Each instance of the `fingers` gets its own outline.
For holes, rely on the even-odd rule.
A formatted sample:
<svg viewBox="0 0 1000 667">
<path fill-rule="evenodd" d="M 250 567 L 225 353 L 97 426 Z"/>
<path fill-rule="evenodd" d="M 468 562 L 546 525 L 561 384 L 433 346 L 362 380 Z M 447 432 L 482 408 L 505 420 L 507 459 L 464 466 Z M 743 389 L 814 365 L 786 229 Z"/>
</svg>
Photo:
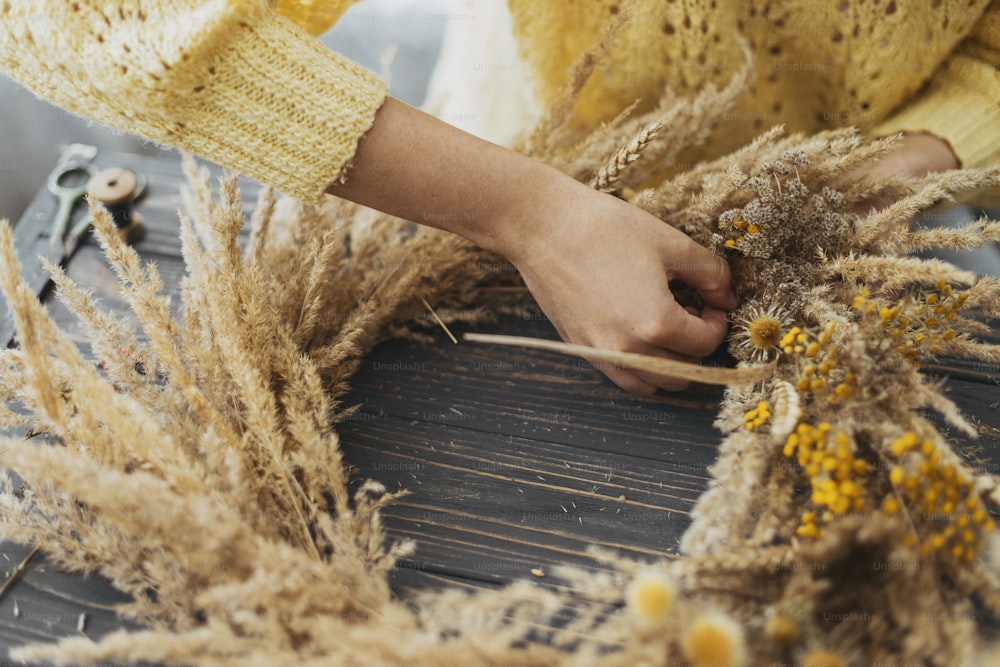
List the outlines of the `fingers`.
<svg viewBox="0 0 1000 667">
<path fill-rule="evenodd" d="M 672 301 L 667 315 L 644 332 L 640 333 L 641 342 L 627 351 L 696 364 L 699 359 L 712 353 L 723 341 L 728 329 L 725 311 L 709 306 L 699 315 L 694 308 L 680 306 Z M 611 380 L 630 393 L 651 396 L 658 388 L 667 391 L 681 391 L 691 384 L 685 380 L 644 371 L 616 368 L 603 368 L 604 372 Z"/>
<path fill-rule="evenodd" d="M 707 249 L 690 240 L 688 246 L 683 254 L 684 261 L 667 262 L 668 275 L 681 279 L 685 284 L 696 289 L 705 303 L 718 309 L 731 310 L 738 304 L 736 297 L 731 288 L 731 274 L 727 262 L 721 257 L 713 254 Z"/>
<path fill-rule="evenodd" d="M 635 370 L 594 360 L 590 361 L 618 386 L 632 394 L 643 396 L 649 396 L 655 394 L 657 390 L 661 390 L 673 392 L 685 389 L 689 386 L 690 382 L 686 380 L 645 371 Z M 689 363 L 697 363 L 698 359 L 675 353 L 651 345 L 640 347 L 629 352 Z"/>
<path fill-rule="evenodd" d="M 642 371 L 634 371 L 635 376 L 640 380 L 661 390 L 672 392 L 684 390 L 691 384 L 688 380 Z M 650 346 L 649 348 L 641 350 L 641 354 L 690 363 L 698 363 L 698 359 L 675 353 L 656 347 Z"/>
<path fill-rule="evenodd" d="M 592 364 L 600 368 L 605 375 L 613 382 L 621 388 L 630 393 L 641 396 L 651 396 L 657 392 L 658 386 L 639 377 L 637 373 L 627 369 L 615 367 L 616 368 L 609 368 L 606 363 L 590 360 Z"/>
<path fill-rule="evenodd" d="M 707 305 L 700 315 L 694 308 L 682 307 L 666 295 L 665 309 L 661 309 L 660 316 L 649 321 L 643 326 L 632 328 L 632 341 L 619 341 L 618 345 L 612 344 L 597 346 L 608 349 L 613 349 L 691 363 L 697 363 L 699 359 L 713 353 L 725 338 L 728 328 L 728 322 L 724 311 Z M 591 361 L 616 384 L 630 393 L 646 396 L 654 394 L 658 388 L 667 391 L 680 391 L 690 385 L 688 381 L 654 373 Z"/>
<path fill-rule="evenodd" d="M 728 328 L 725 312 L 710 306 L 706 306 L 700 316 L 692 309 L 683 308 L 671 299 L 662 314 L 637 331 L 642 342 L 656 348 L 690 357 L 701 358 L 711 354 L 722 342 L 726 335 Z"/>
</svg>

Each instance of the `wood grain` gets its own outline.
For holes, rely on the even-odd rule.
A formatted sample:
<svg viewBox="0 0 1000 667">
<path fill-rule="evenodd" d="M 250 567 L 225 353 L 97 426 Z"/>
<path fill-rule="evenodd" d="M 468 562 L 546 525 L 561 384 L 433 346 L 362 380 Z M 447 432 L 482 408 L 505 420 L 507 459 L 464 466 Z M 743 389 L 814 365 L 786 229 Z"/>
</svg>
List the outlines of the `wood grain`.
<svg viewBox="0 0 1000 667">
<path fill-rule="evenodd" d="M 396 592 L 409 598 L 416 591 L 443 587 L 490 588 L 518 578 L 533 578 L 532 568 L 544 571 L 543 585 L 559 585 L 551 569 L 560 562 L 598 568 L 586 550 L 594 544 L 642 559 L 674 554 L 694 503 L 706 486 L 722 434 L 713 427 L 721 389 L 695 385 L 679 393 L 638 400 L 619 390 L 589 363 L 549 352 L 450 342 L 443 332 L 432 330 L 436 343 L 425 346 L 399 341 L 380 345 L 364 362 L 346 402 L 362 409 L 338 426 L 346 458 L 355 469 L 354 485 L 369 477 L 410 493 L 384 511 L 391 538 L 416 540 L 416 553 L 400 562 L 389 577 Z M 65 575 L 40 556 L 0 603 L 0 649 L 30 641 L 48 641 L 75 634 L 79 613 L 88 613 L 87 634 L 93 638 L 129 625 L 113 615 L 114 606 L 127 599 L 100 576 Z M 143 257 L 156 262 L 169 293 L 177 294 L 183 272 L 178 234 L 179 189 L 183 180 L 179 161 L 101 153 L 95 166 L 126 166 L 148 175 L 148 194 L 135 206 L 148 223 L 147 237 L 136 246 Z M 983 426 L 979 440 L 961 442 L 965 452 L 991 471 L 1000 472 L 1000 382 L 997 368 L 942 358 L 928 369 L 945 377 L 948 394 Z M 67 271 L 116 313 L 126 313 L 117 282 L 93 243 L 87 243 L 75 255 Z M 27 270 L 37 270 L 30 251 L 41 242 L 56 204 L 43 187 L 17 226 L 16 237 Z M 543 317 L 508 318 L 478 331 L 556 338 L 555 331 Z M 84 349 L 87 345 L 82 329 L 64 307 L 44 295 L 54 317 Z M 0 573 L 10 572 L 29 548 L 0 542 Z M 257 185 L 243 181 L 243 206 L 249 212 L 256 198 Z M 724 354 L 707 363 L 728 364 Z M 455 326 L 458 335 L 473 327 Z"/>
</svg>

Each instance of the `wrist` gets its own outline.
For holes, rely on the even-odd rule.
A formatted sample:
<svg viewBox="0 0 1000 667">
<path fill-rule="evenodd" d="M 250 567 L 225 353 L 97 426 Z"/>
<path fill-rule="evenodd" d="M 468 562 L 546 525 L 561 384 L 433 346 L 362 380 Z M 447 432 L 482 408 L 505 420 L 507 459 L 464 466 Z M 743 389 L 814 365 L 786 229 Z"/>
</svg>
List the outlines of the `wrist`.
<svg viewBox="0 0 1000 667">
<path fill-rule="evenodd" d="M 502 255 L 518 267 L 538 250 L 559 242 L 557 236 L 566 231 L 582 214 L 578 207 L 593 204 L 592 198 L 604 196 L 556 169 L 517 153 L 519 164 L 512 181 L 508 181 L 506 187 L 501 187 L 502 201 L 490 209 L 482 238 L 472 240 L 485 249 Z"/>
<path fill-rule="evenodd" d="M 914 162 L 912 169 L 915 175 L 922 176 L 928 173 L 957 169 L 961 167 L 961 163 L 949 142 L 945 139 L 927 131 L 904 132 L 903 145 L 914 157 Z"/>
</svg>

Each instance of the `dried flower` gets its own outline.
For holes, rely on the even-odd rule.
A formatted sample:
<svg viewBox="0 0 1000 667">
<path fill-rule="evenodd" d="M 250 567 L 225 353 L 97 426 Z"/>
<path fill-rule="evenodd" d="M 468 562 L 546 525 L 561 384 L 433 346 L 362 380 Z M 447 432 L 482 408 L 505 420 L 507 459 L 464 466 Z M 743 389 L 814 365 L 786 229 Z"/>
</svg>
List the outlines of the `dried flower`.
<svg viewBox="0 0 1000 667">
<path fill-rule="evenodd" d="M 791 324 L 788 316 L 780 306 L 773 305 L 762 309 L 753 302 L 739 309 L 733 316 L 734 330 L 732 336 L 732 348 L 735 355 L 739 358 L 752 362 L 766 361 L 774 357 L 780 340 Z"/>
<path fill-rule="evenodd" d="M 792 617 L 786 614 L 778 612 L 773 614 L 768 618 L 764 628 L 764 633 L 767 638 L 779 644 L 786 646 L 791 645 L 798 641 L 801 635 L 801 629 L 799 623 Z"/>
<path fill-rule="evenodd" d="M 745 413 L 744 418 L 745 425 L 748 430 L 753 430 L 763 425 L 771 416 L 770 408 L 766 401 L 760 401 L 755 408 Z"/>
<path fill-rule="evenodd" d="M 629 609 L 645 621 L 652 622 L 661 622 L 671 613 L 677 593 L 673 579 L 663 570 L 648 568 L 637 573 L 626 590 L 625 599 Z"/>
<path fill-rule="evenodd" d="M 803 667 L 847 667 L 848 663 L 840 654 L 829 650 L 815 650 L 807 653 L 803 659 Z"/>
<path fill-rule="evenodd" d="M 995 524 L 986 507 L 975 493 L 975 484 L 952 464 L 945 464 L 934 442 L 930 440 L 921 441 L 913 431 L 906 433 L 892 442 L 889 450 L 903 465 L 892 468 L 889 479 L 905 499 L 911 515 L 919 517 L 915 521 L 921 552 L 927 554 L 938 552 L 955 560 L 971 562 L 985 546 L 985 537 L 993 532 Z M 894 496 L 887 496 L 883 503 L 883 510 L 890 515 L 899 512 L 903 504 Z"/>
<path fill-rule="evenodd" d="M 684 631 L 681 641 L 684 657 L 695 665 L 707 667 L 738 667 L 746 663 L 745 643 L 743 628 L 729 616 L 714 612 L 709 612 L 696 617 Z"/>
<path fill-rule="evenodd" d="M 983 498 L 993 479 L 969 467 L 920 411 L 930 407 L 967 435 L 976 431 L 955 405 L 917 371 L 921 360 L 938 352 L 996 361 L 1000 348 L 975 338 L 991 330 L 975 317 L 1000 317 L 1000 280 L 979 278 L 941 261 L 902 256 L 917 247 L 981 247 L 1000 238 L 1000 224 L 983 222 L 948 231 L 910 231 L 907 220 L 944 198 L 1000 185 L 1000 167 L 858 183 L 854 172 L 898 146 L 899 136 L 868 141 L 852 129 L 789 137 L 776 127 L 740 149 L 664 180 L 655 170 L 705 138 L 745 92 L 753 67 L 747 62 L 722 89 L 707 85 L 691 100 L 666 92 L 637 115 L 631 107 L 605 126 L 588 129 L 571 113 L 612 41 L 613 27 L 599 49 L 573 66 L 566 90 L 527 137 L 522 149 L 586 183 L 612 190 L 729 258 L 740 300 L 730 347 L 740 362 L 772 361 L 763 368 L 702 369 L 694 376 L 751 380 L 727 389 L 719 420 L 727 435 L 681 544 L 686 555 L 655 567 L 606 556 L 607 563 L 635 576 L 626 593 L 631 614 L 606 614 L 622 593 L 618 577 L 564 566 L 565 589 L 518 584 L 472 595 L 448 589 L 407 606 L 390 596 L 386 572 L 411 545 L 387 541 L 379 512 L 394 497 L 374 482 L 351 488 L 333 424 L 346 413 L 339 404 L 363 355 L 382 339 L 419 334 L 427 303 L 445 322 L 464 314 L 473 318 L 525 308 L 523 297 L 506 298 L 477 288 L 500 263 L 458 238 L 332 199 L 315 208 L 263 192 L 245 251 L 236 241 L 244 222 L 235 178 L 224 180 L 218 197 L 193 165 L 181 234 L 186 266 L 182 322 L 175 319 L 157 273 L 118 241 L 108 214 L 95 210 L 102 244 L 143 331 L 99 309 L 85 291 L 54 269 L 60 297 L 79 317 L 104 368 L 86 360 L 20 281 L 9 228 L 0 227 L 0 283 L 20 324 L 21 349 L 0 352 L 0 397 L 25 408 L 27 416 L 0 409 L 0 420 L 56 435 L 67 447 L 0 446 L 0 463 L 25 477 L 31 493 L 0 488 L 0 525 L 6 538 L 37 543 L 69 568 L 101 569 L 136 599 L 126 610 L 152 630 L 17 649 L 15 659 L 73 662 L 172 661 L 203 665 L 282 664 L 631 664 L 656 659 L 722 665 L 769 661 L 777 650 L 799 656 L 809 646 L 850 646 L 850 657 L 816 649 L 802 659 L 813 667 L 880 662 L 959 665 L 970 661 L 975 627 L 971 595 L 1000 617 L 1000 582 L 975 559 L 996 535 Z M 871 609 L 877 623 L 838 623 L 825 611 Z M 753 618 L 766 609 L 780 609 L 761 632 L 746 632 L 733 618 Z M 872 557 L 916 564 L 889 577 L 869 566 Z M 861 217 L 851 210 L 877 196 L 897 202 Z M 881 511 L 856 512 L 877 502 Z"/>
</svg>

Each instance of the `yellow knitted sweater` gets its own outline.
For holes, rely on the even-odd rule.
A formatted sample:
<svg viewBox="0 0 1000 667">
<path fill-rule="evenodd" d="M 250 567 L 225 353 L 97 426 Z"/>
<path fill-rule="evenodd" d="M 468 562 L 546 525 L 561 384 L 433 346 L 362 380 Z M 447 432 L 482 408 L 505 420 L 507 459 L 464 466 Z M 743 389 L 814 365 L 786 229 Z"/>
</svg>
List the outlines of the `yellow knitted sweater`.
<svg viewBox="0 0 1000 667">
<path fill-rule="evenodd" d="M 66 109 L 108 125 L 203 156 L 305 200 L 318 201 L 326 187 L 344 175 L 362 134 L 370 127 L 387 91 L 385 83 L 367 70 L 329 50 L 298 25 L 280 14 L 290 15 L 316 33 L 332 24 L 352 2 L 348 0 L 257 0 L 0 0 L 0 68 L 39 95 Z"/>
<path fill-rule="evenodd" d="M 715 157 L 742 145 L 767 128 L 782 122 L 789 130 L 812 132 L 851 124 L 876 135 L 902 130 L 926 130 L 948 140 L 965 167 L 1000 163 L 1000 0 L 681 0 L 508 0 L 522 47 L 522 55 L 536 75 L 536 91 L 543 102 L 550 101 L 565 82 L 567 71 L 576 56 L 597 44 L 610 17 L 623 14 L 626 19 L 600 72 L 586 87 L 576 113 L 584 124 L 608 120 L 633 101 L 641 98 L 651 105 L 666 87 L 685 95 L 707 83 L 724 84 L 742 61 L 737 34 L 748 42 L 754 57 L 755 79 L 751 92 L 726 117 L 708 144 L 687 159 Z"/>
<path fill-rule="evenodd" d="M 722 83 L 741 60 L 736 34 L 745 36 L 754 54 L 757 74 L 754 91 L 725 120 L 702 157 L 732 149 L 777 122 L 805 132 L 850 124 L 878 134 L 902 129 L 928 130 L 948 140 L 967 167 L 1000 162 L 1000 0 L 725 0 L 508 0 L 517 31 L 540 98 L 549 100 L 564 82 L 570 62 L 597 42 L 610 16 L 623 13 L 628 19 L 599 75 L 587 87 L 577 111 L 582 122 L 593 123 L 609 118 L 637 98 L 653 102 L 665 85 L 682 94 L 708 82 Z M 311 37 L 328 29 L 355 0 L 0 0 L 0 69 L 55 104 L 108 125 L 199 154 L 305 200 L 317 201 L 330 183 L 343 178 L 361 137 L 369 128 L 386 94 L 386 85 L 372 73 L 329 50 Z"/>
</svg>

